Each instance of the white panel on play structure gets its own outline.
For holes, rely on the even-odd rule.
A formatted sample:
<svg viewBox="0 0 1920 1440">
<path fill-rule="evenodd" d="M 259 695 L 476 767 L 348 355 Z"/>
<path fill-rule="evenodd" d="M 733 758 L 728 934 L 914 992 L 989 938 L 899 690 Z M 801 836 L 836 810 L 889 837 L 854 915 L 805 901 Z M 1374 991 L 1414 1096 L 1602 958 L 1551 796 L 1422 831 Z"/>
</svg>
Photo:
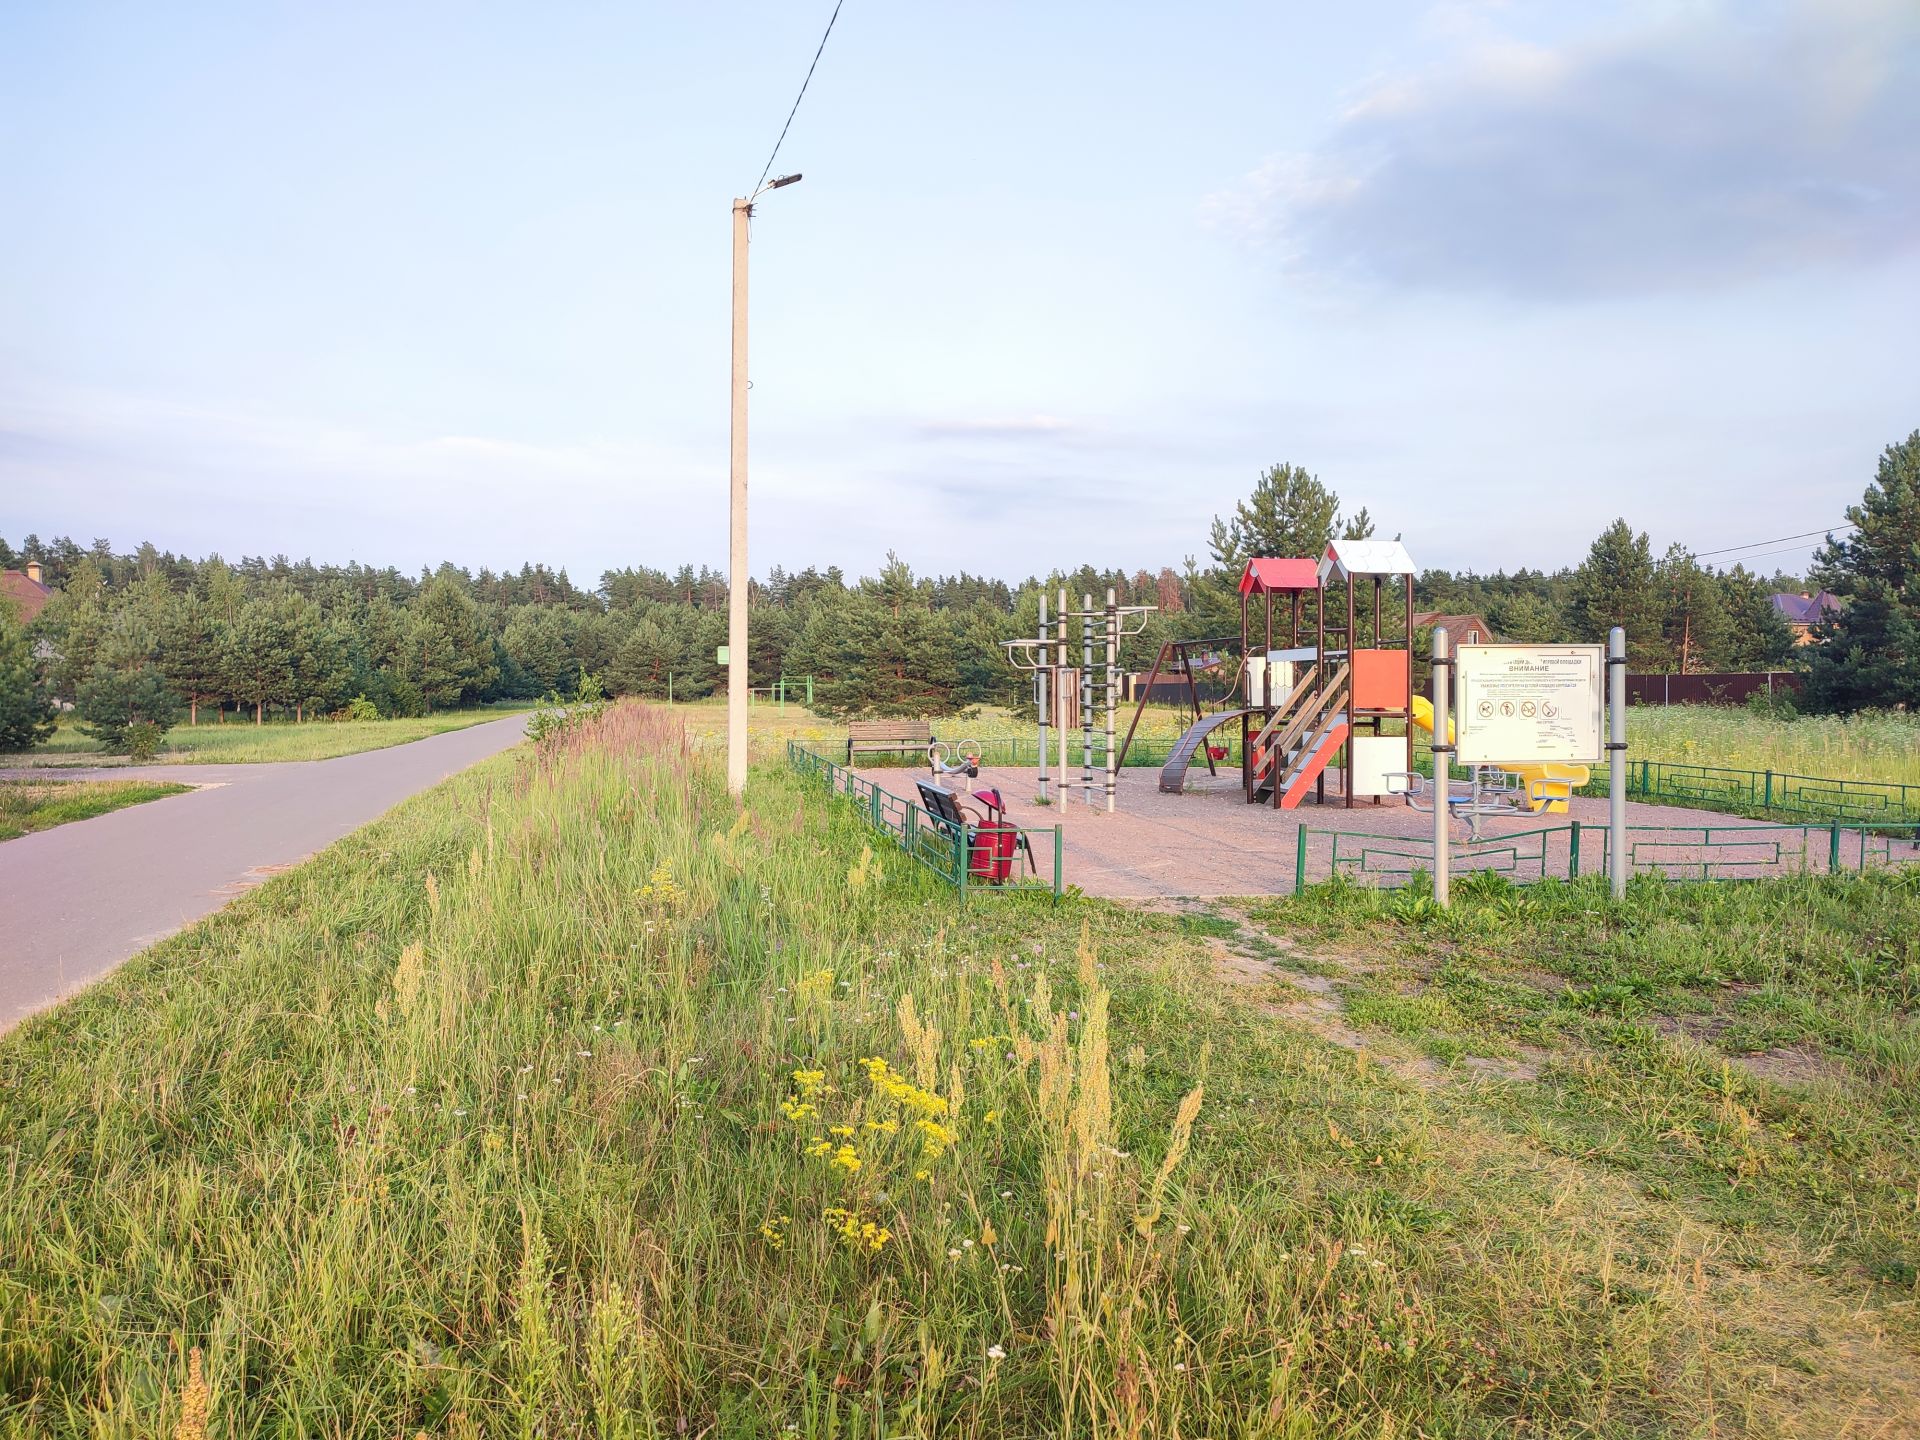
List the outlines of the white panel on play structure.
<svg viewBox="0 0 1920 1440">
<path fill-rule="evenodd" d="M 1415 574 L 1415 566 L 1403 543 L 1397 540 L 1361 540 L 1339 539 L 1330 542 L 1317 567 L 1317 574 L 1323 587 L 1330 578 L 1345 580 L 1350 577 L 1409 576 Z"/>
<path fill-rule="evenodd" d="M 1399 736 L 1356 736 L 1351 739 L 1351 792 L 1355 797 L 1405 794 L 1409 785 L 1404 775 L 1408 768 L 1406 739 Z"/>
<path fill-rule="evenodd" d="M 1292 652 L 1271 651 L 1265 655 L 1253 654 L 1248 656 L 1246 664 L 1246 703 L 1251 706 L 1279 705 L 1289 697 L 1297 682 L 1297 668 Z M 1265 691 L 1266 676 L 1270 670 L 1272 689 L 1270 700 Z"/>
</svg>

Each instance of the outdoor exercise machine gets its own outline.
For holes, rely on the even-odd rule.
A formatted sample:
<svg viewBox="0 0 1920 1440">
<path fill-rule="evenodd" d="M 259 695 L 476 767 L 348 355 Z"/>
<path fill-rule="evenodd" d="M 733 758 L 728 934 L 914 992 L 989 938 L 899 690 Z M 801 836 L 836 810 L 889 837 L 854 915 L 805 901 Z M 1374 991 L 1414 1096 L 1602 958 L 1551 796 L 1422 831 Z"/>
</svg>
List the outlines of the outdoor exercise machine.
<svg viewBox="0 0 1920 1440">
<path fill-rule="evenodd" d="M 928 764 L 938 786 L 946 777 L 958 775 L 977 779 L 979 768 L 979 762 L 983 747 L 978 740 L 963 740 L 959 742 L 945 742 L 934 740 L 927 747 Z"/>
<path fill-rule="evenodd" d="M 1038 803 L 1051 804 L 1049 767 L 1050 729 L 1058 734 L 1058 791 L 1063 811 L 1067 790 L 1079 786 L 1089 807 L 1096 807 L 1102 793 L 1106 812 L 1114 811 L 1119 754 L 1115 745 L 1121 647 L 1125 639 L 1140 634 L 1155 606 L 1118 605 L 1116 588 L 1108 587 L 1105 607 L 1096 607 L 1091 593 L 1083 593 L 1080 609 L 1069 609 L 1068 591 L 1061 585 L 1050 632 L 1045 592 L 1041 596 L 1037 635 L 1002 642 L 1011 665 L 1034 675 L 1039 757 Z M 1081 779 L 1071 780 L 1067 739 L 1077 713 L 1082 737 Z M 1098 780 L 1094 769 L 1096 716 L 1103 710 L 1105 731 L 1104 767 Z M 1077 660 L 1071 642 L 1071 622 L 1078 622 L 1079 643 Z"/>
</svg>

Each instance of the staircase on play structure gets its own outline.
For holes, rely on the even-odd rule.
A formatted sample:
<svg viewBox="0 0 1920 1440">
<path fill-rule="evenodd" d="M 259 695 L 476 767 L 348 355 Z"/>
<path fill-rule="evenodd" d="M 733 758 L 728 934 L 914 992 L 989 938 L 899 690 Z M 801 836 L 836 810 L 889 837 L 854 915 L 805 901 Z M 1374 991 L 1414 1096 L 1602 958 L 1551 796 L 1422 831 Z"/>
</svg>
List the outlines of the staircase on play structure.
<svg viewBox="0 0 1920 1440">
<path fill-rule="evenodd" d="M 1350 668 L 1344 659 L 1333 666 L 1324 685 L 1318 684 L 1317 665 L 1309 665 L 1285 700 L 1250 740 L 1247 756 L 1247 798 L 1250 803 L 1271 802 L 1278 788 L 1278 808 L 1295 809 L 1349 738 L 1347 703 L 1350 686 Z"/>
</svg>

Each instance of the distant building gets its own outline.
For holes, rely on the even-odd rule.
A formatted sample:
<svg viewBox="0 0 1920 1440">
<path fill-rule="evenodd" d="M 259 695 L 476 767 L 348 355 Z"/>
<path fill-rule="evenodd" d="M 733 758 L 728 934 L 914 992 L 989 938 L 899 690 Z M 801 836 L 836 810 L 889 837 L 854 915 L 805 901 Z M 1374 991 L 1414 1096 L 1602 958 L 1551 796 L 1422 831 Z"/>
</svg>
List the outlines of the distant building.
<svg viewBox="0 0 1920 1440">
<path fill-rule="evenodd" d="M 1485 644 L 1496 643 L 1498 639 L 1483 616 L 1476 614 L 1450 614 L 1438 612 L 1416 612 L 1412 619 L 1416 629 L 1429 628 L 1444 631 L 1448 637 L 1450 651 L 1457 651 L 1462 644 Z"/>
<path fill-rule="evenodd" d="M 39 561 L 29 561 L 24 572 L 12 570 L 0 571 L 0 595 L 13 604 L 23 623 L 30 623 L 43 611 L 54 593 L 42 580 L 42 569 Z"/>
<path fill-rule="evenodd" d="M 1773 606 L 1792 631 L 1796 645 L 1803 645 L 1811 642 L 1813 628 L 1823 617 L 1840 609 L 1839 598 L 1823 590 L 1816 593 L 1777 593 L 1770 596 Z"/>
</svg>

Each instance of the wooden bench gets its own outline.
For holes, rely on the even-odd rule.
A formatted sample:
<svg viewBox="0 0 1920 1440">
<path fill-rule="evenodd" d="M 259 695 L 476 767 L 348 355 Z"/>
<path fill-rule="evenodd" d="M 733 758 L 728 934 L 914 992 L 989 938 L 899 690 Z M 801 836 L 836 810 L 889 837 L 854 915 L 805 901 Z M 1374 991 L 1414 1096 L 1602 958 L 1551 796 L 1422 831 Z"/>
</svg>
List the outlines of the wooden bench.
<svg viewBox="0 0 1920 1440">
<path fill-rule="evenodd" d="M 848 725 L 847 762 L 850 766 L 856 753 L 895 753 L 905 751 L 924 752 L 934 739 L 929 721 L 923 720 L 894 720 L 854 721 Z"/>
</svg>

